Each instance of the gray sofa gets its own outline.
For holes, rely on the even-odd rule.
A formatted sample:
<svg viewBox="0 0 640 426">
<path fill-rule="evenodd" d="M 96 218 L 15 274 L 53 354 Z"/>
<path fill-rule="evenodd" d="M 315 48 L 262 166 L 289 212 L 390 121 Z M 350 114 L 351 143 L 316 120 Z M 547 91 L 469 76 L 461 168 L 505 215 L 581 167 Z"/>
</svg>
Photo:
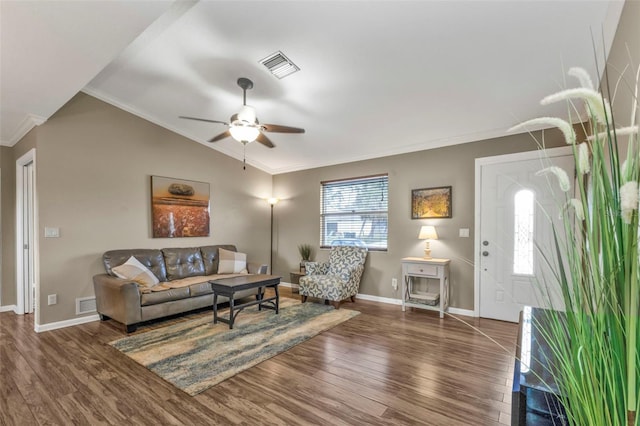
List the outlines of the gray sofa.
<svg viewBox="0 0 640 426">
<path fill-rule="evenodd" d="M 112 250 L 104 253 L 103 262 L 107 273 L 93 276 L 97 310 L 102 320 L 113 319 L 125 325 L 127 332 L 135 331 L 139 323 L 214 305 L 213 294 L 209 280 L 226 276 L 218 274 L 218 248 L 237 252 L 235 245 L 213 245 L 209 246 L 186 248 L 141 249 Z M 153 291 L 142 290 L 136 281 L 118 278 L 111 269 L 125 263 L 132 255 L 150 270 L 162 284 Z M 267 265 L 259 265 L 247 263 L 248 273 L 267 273 Z M 255 290 L 237 294 L 239 298 L 254 295 Z M 219 302 L 226 302 L 228 298 L 218 297 Z"/>
</svg>

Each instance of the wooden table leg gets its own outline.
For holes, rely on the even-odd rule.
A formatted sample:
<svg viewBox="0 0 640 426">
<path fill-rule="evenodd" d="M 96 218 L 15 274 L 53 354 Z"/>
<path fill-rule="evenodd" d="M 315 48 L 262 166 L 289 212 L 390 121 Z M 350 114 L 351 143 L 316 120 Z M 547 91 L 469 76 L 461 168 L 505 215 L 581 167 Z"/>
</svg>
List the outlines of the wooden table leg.
<svg viewBox="0 0 640 426">
<path fill-rule="evenodd" d="M 213 307 L 213 323 L 216 324 L 218 320 L 217 309 L 217 303 L 218 297 L 217 293 L 214 292 Z"/>
<path fill-rule="evenodd" d="M 279 293 L 278 284 L 275 284 L 274 289 L 275 289 L 276 299 L 276 314 L 280 313 L 279 312 Z"/>
<path fill-rule="evenodd" d="M 232 329 L 233 329 L 234 319 L 234 298 L 233 293 L 232 293 L 229 298 L 230 309 L 229 314 L 229 328 Z"/>
</svg>

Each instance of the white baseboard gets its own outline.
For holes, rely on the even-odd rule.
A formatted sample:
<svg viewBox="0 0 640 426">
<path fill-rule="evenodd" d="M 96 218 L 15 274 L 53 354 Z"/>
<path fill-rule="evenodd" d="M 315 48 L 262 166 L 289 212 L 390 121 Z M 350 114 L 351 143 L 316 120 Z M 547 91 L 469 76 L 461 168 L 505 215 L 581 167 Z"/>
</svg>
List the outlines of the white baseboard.
<svg viewBox="0 0 640 426">
<path fill-rule="evenodd" d="M 388 298 L 384 297 L 368 295 L 366 294 L 362 294 L 358 293 L 356 296 L 357 299 L 359 299 L 377 302 L 382 303 L 397 305 L 401 305 L 401 299 Z"/>
<path fill-rule="evenodd" d="M 63 328 L 82 324 L 95 321 L 99 321 L 99 315 L 93 315 L 85 316 L 73 319 L 56 322 L 40 325 L 36 324 L 33 329 L 37 332 L 43 332 Z"/>
<path fill-rule="evenodd" d="M 396 305 L 401 305 L 402 303 L 401 299 L 388 298 L 363 294 L 357 294 L 356 298 L 371 301 Z M 450 314 L 467 316 L 474 317 L 476 313 L 472 310 L 462 309 L 461 308 L 449 307 L 447 312 Z"/>
<path fill-rule="evenodd" d="M 17 310 L 17 306 L 15 305 L 6 305 L 4 306 L 0 306 L 0 312 L 6 312 L 11 311 L 16 312 Z"/>
<path fill-rule="evenodd" d="M 448 312 L 450 314 L 474 317 L 476 316 L 474 310 L 470 310 L 452 307 L 449 307 Z"/>
</svg>

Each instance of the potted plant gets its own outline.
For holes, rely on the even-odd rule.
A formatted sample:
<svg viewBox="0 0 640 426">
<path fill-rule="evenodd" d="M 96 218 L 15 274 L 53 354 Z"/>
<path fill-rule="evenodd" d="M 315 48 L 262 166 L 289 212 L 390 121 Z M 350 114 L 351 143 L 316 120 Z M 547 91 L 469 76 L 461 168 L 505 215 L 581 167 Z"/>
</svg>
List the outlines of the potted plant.
<svg viewBox="0 0 640 426">
<path fill-rule="evenodd" d="M 301 244 L 297 246 L 301 257 L 300 268 L 300 272 L 305 272 L 305 263 L 311 260 L 312 248 L 312 246 L 308 244 Z"/>
<path fill-rule="evenodd" d="M 640 359 L 640 310 L 639 223 L 640 143 L 638 135 L 638 71 L 634 70 L 635 82 L 627 85 L 633 92 L 632 120 L 629 127 L 620 127 L 615 120 L 608 99 L 596 91 L 586 70 L 571 68 L 568 74 L 577 78 L 581 87 L 562 91 L 542 99 L 542 105 L 568 100 L 570 110 L 580 112 L 585 105 L 588 121 L 583 124 L 587 140 L 578 140 L 571 124 L 558 118 L 547 117 L 530 120 L 515 127 L 519 129 L 541 124 L 558 127 L 573 150 L 577 172 L 575 193 L 568 193 L 570 178 L 561 168 L 550 167 L 541 171 L 553 176 L 552 185 L 558 184 L 565 194 L 562 226 L 553 226 L 556 251 L 543 254 L 549 265 L 555 265 L 553 276 L 546 277 L 541 286 L 558 283 L 562 292 L 566 312 L 551 308 L 551 321 L 543 331 L 556 361 L 552 373 L 570 425 L 639 425 Z M 580 99 L 575 105 L 572 99 Z"/>
</svg>

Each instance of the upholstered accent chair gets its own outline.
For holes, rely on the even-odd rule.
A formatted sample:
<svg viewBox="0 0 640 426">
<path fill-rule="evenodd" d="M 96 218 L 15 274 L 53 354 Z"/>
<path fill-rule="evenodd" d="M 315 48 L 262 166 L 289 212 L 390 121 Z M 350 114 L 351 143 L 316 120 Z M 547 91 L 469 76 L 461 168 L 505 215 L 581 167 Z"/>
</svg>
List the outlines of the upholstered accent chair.
<svg viewBox="0 0 640 426">
<path fill-rule="evenodd" d="M 299 289 L 302 303 L 306 302 L 308 296 L 330 301 L 333 306 L 338 309 L 342 301 L 348 298 L 355 303 L 355 295 L 357 294 L 367 255 L 367 249 L 362 247 L 348 246 L 336 246 L 331 248 L 329 261 L 324 263 L 312 262 L 306 262 L 306 275 L 299 278 Z"/>
</svg>

